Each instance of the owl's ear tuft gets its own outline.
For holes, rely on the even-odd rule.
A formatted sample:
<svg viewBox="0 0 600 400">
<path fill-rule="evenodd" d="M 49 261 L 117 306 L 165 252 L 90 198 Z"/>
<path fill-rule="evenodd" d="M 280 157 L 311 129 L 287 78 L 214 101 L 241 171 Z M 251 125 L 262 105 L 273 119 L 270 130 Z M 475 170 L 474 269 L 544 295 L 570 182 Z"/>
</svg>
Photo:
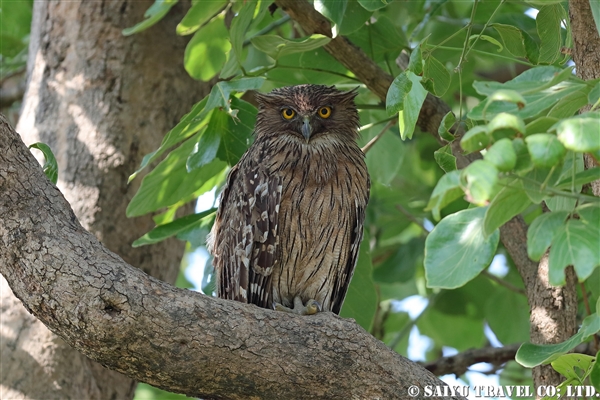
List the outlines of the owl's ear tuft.
<svg viewBox="0 0 600 400">
<path fill-rule="evenodd" d="M 357 85 L 357 87 L 349 91 L 343 92 L 340 93 L 339 98 L 338 98 L 341 103 L 345 103 L 347 104 L 353 102 L 355 98 L 358 94 L 358 90 L 359 88 Z"/>
<path fill-rule="evenodd" d="M 255 92 L 254 95 L 256 102 L 260 105 L 264 105 L 266 101 L 266 98 L 267 96 L 261 93 L 257 92 Z"/>
<path fill-rule="evenodd" d="M 273 96 L 266 94 L 255 92 L 255 99 L 258 104 L 261 108 L 268 105 L 272 105 L 273 103 Z"/>
</svg>

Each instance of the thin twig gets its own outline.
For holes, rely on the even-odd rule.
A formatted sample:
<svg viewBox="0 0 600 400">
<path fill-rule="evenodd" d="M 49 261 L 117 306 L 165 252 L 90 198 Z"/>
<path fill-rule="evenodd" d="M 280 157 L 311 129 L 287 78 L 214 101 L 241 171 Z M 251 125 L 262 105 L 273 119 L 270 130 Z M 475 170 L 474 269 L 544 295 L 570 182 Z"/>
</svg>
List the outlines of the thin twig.
<svg viewBox="0 0 600 400">
<path fill-rule="evenodd" d="M 424 231 L 425 235 L 429 235 L 429 232 L 425 227 L 422 221 L 420 221 L 407 210 L 402 206 L 399 204 L 397 204 L 396 207 L 399 211 L 405 215 L 407 219 L 414 223 L 418 226 Z"/>
<path fill-rule="evenodd" d="M 482 273 L 482 275 L 499 284 L 516 293 L 526 296 L 526 291 L 523 289 L 519 288 L 515 286 L 509 282 L 502 279 L 484 270 Z"/>
<path fill-rule="evenodd" d="M 289 21 L 290 21 L 291 17 L 290 16 L 286 14 L 285 16 L 273 22 L 257 32 L 253 35 L 245 40 L 244 39 L 243 45 L 244 47 L 250 44 L 252 39 L 258 36 L 264 35 L 284 24 Z"/>
<path fill-rule="evenodd" d="M 447 357 L 443 357 L 435 361 L 424 364 L 424 367 L 434 374 L 438 376 L 449 374 L 461 375 L 468 371 L 469 367 L 475 364 L 483 362 L 489 363 L 495 366 L 499 366 L 509 361 L 513 361 L 520 344 L 513 344 L 507 346 L 498 348 L 494 347 L 488 347 L 477 349 L 471 349 L 455 355 Z"/>
<path fill-rule="evenodd" d="M 394 118 L 387 123 L 380 133 L 369 141 L 361 150 L 366 154 L 370 149 L 382 136 L 388 129 L 396 123 L 396 118 Z"/>
<path fill-rule="evenodd" d="M 405 336 L 409 334 L 413 326 L 415 326 L 420 319 L 425 313 L 433 304 L 434 301 L 438 294 L 432 294 L 427 298 L 428 302 L 426 306 L 419 315 L 416 316 L 416 318 L 409 321 L 407 323 L 400 332 L 398 332 L 394 338 L 390 343 L 388 347 L 393 350 L 400 342 Z"/>
</svg>

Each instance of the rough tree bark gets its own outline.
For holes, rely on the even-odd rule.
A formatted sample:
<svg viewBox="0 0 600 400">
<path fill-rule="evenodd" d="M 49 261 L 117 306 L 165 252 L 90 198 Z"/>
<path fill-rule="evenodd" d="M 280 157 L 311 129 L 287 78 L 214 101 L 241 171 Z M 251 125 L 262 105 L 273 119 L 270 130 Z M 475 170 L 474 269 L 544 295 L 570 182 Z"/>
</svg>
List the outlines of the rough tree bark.
<svg viewBox="0 0 600 400">
<path fill-rule="evenodd" d="M 85 227 L 106 245 L 130 263 L 159 278 L 171 282 L 176 278 L 184 244 L 173 239 L 158 245 L 132 249 L 131 242 L 155 226 L 150 216 L 130 220 L 125 217 L 125 208 L 139 186 L 140 179 L 127 186 L 127 178 L 139 165 L 143 156 L 158 147 L 163 136 L 196 101 L 204 96 L 209 88 L 195 83 L 180 65 L 187 40 L 173 34 L 187 7 L 179 5 L 158 25 L 140 34 L 125 38 L 120 31 L 142 20 L 143 14 L 152 2 L 111 1 L 107 2 L 73 1 L 40 1 L 35 3 L 30 44 L 28 72 L 29 82 L 19 126 L 24 141 L 29 144 L 39 141 L 49 144 L 57 158 L 60 170 L 58 186 Z M 0 398 L 89 399 L 132 398 L 135 386 L 134 381 L 123 375 L 110 371 L 91 361 L 48 330 L 39 320 L 28 314 L 0 276 L 1 357 Z"/>
<path fill-rule="evenodd" d="M 578 76 L 584 79 L 595 79 L 600 78 L 600 36 L 594 27 L 595 25 L 589 2 L 587 1 L 572 1 L 569 2 L 569 13 L 571 26 L 573 33 L 573 59 L 577 67 L 576 72 Z M 592 168 L 599 165 L 591 155 L 585 154 L 585 160 L 586 168 Z M 600 180 L 592 182 L 592 191 L 595 196 L 600 196 Z M 582 108 L 581 112 L 588 111 L 590 106 Z"/>
<path fill-rule="evenodd" d="M 31 154 L 0 114 L 0 257 L 0 270 L 19 299 L 48 327 L 76 349 L 109 368 L 167 390 L 203 398 L 264 399 L 339 398 L 372 398 L 405 399 L 409 386 L 444 385 L 436 377 L 422 367 L 398 355 L 350 320 L 340 318 L 331 313 L 320 313 L 314 316 L 297 316 L 214 298 L 174 287 L 130 266 L 104 246 L 80 225 L 64 197 L 47 179 Z"/>
</svg>

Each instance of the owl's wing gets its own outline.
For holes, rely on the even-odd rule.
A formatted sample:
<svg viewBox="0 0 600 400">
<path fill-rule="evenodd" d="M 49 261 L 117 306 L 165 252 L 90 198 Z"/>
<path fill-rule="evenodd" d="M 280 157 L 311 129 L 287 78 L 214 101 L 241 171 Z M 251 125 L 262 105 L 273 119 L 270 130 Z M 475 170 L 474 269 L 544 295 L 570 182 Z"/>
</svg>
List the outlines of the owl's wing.
<svg viewBox="0 0 600 400">
<path fill-rule="evenodd" d="M 249 207 L 251 224 L 254 231 L 254 240 L 251 259 L 250 263 L 251 267 L 248 271 L 249 275 L 248 302 L 264 308 L 272 308 L 272 288 L 271 277 L 273 269 L 277 263 L 277 248 L 279 244 L 278 227 L 279 210 L 281 201 L 282 185 L 280 176 L 268 173 L 259 167 L 245 176 L 246 188 L 249 194 Z"/>
<path fill-rule="evenodd" d="M 363 205 L 356 201 L 354 222 L 350 240 L 350 254 L 347 260 L 347 262 L 334 284 L 331 303 L 331 311 L 337 314 L 341 313 L 340 312 L 358 260 L 359 250 L 363 235 L 363 227 L 365 216 L 366 201 Z"/>
<path fill-rule="evenodd" d="M 278 243 L 277 223 L 281 194 L 281 180 L 279 176 L 267 174 L 258 164 L 247 159 L 235 166 L 230 172 L 221 199 L 219 214 L 215 222 L 217 226 L 211 245 L 218 277 L 218 297 L 250 303 L 266 308 L 272 308 L 272 296 L 271 275 L 273 268 L 277 263 L 276 254 Z"/>
</svg>

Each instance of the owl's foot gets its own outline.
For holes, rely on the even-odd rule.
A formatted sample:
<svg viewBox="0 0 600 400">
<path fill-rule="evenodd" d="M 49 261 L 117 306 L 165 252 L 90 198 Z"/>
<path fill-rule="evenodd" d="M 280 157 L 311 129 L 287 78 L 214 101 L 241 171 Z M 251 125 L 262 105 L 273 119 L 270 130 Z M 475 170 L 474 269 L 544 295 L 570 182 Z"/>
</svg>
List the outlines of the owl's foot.
<svg viewBox="0 0 600 400">
<path fill-rule="evenodd" d="M 278 303 L 275 303 L 275 310 L 285 312 L 294 313 L 302 315 L 312 315 L 322 311 L 322 308 L 319 302 L 313 299 L 307 301 L 306 305 L 304 305 L 299 295 L 294 298 L 294 308 L 290 308 Z"/>
</svg>

